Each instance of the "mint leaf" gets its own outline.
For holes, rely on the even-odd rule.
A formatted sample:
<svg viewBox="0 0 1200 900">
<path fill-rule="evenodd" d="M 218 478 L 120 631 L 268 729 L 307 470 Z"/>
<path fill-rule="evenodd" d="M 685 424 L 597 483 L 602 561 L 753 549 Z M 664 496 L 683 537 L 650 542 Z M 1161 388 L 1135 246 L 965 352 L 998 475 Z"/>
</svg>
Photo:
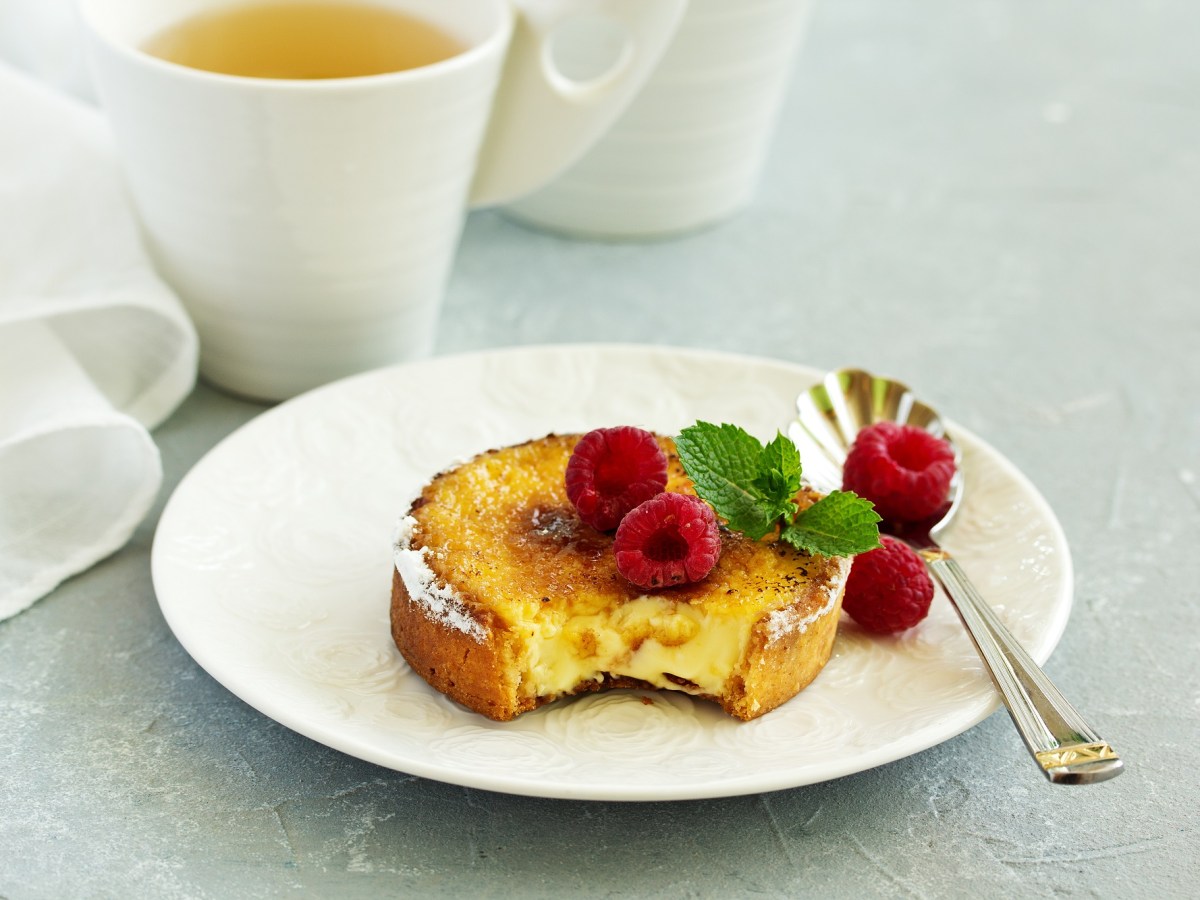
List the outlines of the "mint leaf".
<svg viewBox="0 0 1200 900">
<path fill-rule="evenodd" d="M 792 487 L 791 491 L 792 495 L 800 488 L 801 462 L 799 452 L 795 444 L 781 433 L 777 432 L 776 437 L 761 450 L 761 467 L 765 470 L 776 470 L 786 477 Z"/>
<path fill-rule="evenodd" d="M 762 446 L 755 437 L 737 426 L 726 424 L 718 426 L 703 421 L 682 430 L 676 441 L 676 447 L 686 472 L 693 482 L 698 495 L 710 503 L 718 515 L 726 520 L 730 528 L 741 531 L 754 540 L 760 539 L 774 527 L 779 514 L 773 514 L 773 506 L 756 482 L 761 473 Z"/>
<path fill-rule="evenodd" d="M 880 546 L 877 524 L 881 519 L 870 503 L 852 492 L 834 491 L 800 513 L 791 524 L 785 525 L 780 538 L 800 550 L 831 556 L 848 556 L 869 551 Z"/>
<path fill-rule="evenodd" d="M 776 437 L 762 449 L 760 457 L 760 474 L 754 481 L 769 504 L 773 520 L 784 517 L 789 523 L 796 513 L 797 507 L 793 500 L 800 487 L 801 465 L 799 451 L 792 441 L 777 432 Z"/>
</svg>

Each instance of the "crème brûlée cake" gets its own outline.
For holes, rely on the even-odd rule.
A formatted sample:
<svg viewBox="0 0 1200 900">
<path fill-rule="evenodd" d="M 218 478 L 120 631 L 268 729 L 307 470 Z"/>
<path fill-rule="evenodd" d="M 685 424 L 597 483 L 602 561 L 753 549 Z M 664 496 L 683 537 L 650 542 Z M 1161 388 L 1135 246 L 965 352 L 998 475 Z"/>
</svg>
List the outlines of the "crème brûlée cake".
<svg viewBox="0 0 1200 900">
<path fill-rule="evenodd" d="M 850 559 L 807 554 L 776 540 L 755 541 L 722 527 L 720 557 L 710 574 L 700 582 L 648 590 L 634 586 L 616 570 L 612 536 L 583 523 L 565 493 L 563 473 L 580 434 L 550 436 L 486 453 L 434 477 L 422 490 L 397 528 L 391 607 L 391 635 L 412 669 L 440 691 L 474 711 L 502 721 L 561 697 L 618 687 L 680 691 L 717 702 L 728 714 L 747 721 L 791 699 L 815 678 L 831 656 Z M 693 492 L 670 438 L 657 438 L 668 458 L 668 492 Z M 796 498 L 802 506 L 815 501 L 816 495 L 803 492 Z"/>
</svg>

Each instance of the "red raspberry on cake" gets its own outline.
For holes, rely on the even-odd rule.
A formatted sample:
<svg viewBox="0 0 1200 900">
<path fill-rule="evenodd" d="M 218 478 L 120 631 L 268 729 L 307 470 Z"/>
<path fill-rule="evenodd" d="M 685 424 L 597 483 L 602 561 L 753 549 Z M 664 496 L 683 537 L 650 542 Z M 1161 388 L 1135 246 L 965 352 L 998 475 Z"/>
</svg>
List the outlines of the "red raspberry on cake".
<svg viewBox="0 0 1200 900">
<path fill-rule="evenodd" d="M 647 589 L 700 581 L 710 573 L 720 556 L 721 541 L 714 513 L 707 503 L 695 496 L 675 493 L 661 493 L 628 512 L 616 532 L 613 548 L 618 571 L 636 586 Z"/>
<path fill-rule="evenodd" d="M 893 634 L 915 626 L 927 616 L 934 592 L 933 584 L 922 560 L 910 547 L 898 539 L 886 535 L 881 537 L 881 547 L 855 557 L 844 591 L 842 608 L 865 630 L 879 634 Z"/>
<path fill-rule="evenodd" d="M 667 457 L 652 433 L 632 426 L 595 429 L 584 435 L 575 446 L 566 468 L 565 485 L 567 495 L 583 522 L 601 531 L 608 531 L 617 527 L 628 512 L 665 489 L 667 481 Z"/>
<path fill-rule="evenodd" d="M 945 505 L 955 467 L 954 453 L 948 442 L 918 427 L 887 422 L 879 422 L 860 431 L 846 459 L 843 471 L 843 489 L 853 492 L 873 503 L 877 512 L 887 521 L 895 523 L 923 521 L 937 514 Z"/>
</svg>

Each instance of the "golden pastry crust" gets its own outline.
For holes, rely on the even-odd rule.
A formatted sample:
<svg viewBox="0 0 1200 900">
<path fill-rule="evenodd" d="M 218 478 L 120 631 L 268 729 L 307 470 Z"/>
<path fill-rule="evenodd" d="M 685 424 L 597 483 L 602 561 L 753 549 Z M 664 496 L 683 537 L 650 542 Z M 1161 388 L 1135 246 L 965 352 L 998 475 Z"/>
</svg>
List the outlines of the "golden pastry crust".
<svg viewBox="0 0 1200 900">
<path fill-rule="evenodd" d="M 566 497 L 563 482 L 566 464 L 579 435 L 550 436 L 486 453 L 435 477 L 425 486 L 398 528 L 391 605 L 392 638 L 411 667 L 435 688 L 482 715 L 503 721 L 563 696 L 615 687 L 680 690 L 715 701 L 732 716 L 750 720 L 784 703 L 812 681 L 830 658 L 849 560 L 808 555 L 777 541 L 753 541 L 722 528 L 722 555 L 713 571 L 702 582 L 650 591 L 634 587 L 616 571 L 611 536 L 582 524 Z M 692 492 L 669 437 L 659 439 L 669 458 L 668 491 Z"/>
</svg>

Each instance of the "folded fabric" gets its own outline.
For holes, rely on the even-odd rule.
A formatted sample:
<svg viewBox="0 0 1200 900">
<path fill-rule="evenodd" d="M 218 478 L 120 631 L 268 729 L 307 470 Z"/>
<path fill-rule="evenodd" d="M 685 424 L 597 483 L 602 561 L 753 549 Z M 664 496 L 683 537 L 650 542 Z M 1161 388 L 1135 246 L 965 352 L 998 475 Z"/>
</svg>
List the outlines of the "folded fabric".
<svg viewBox="0 0 1200 900">
<path fill-rule="evenodd" d="M 161 462 L 148 432 L 178 406 L 194 385 L 197 359 L 196 333 L 176 297 L 154 272 L 144 250 L 119 174 L 109 133 L 99 111 L 35 82 L 0 62 L 0 331 L 0 620 L 22 611 L 61 582 L 122 546 L 151 507 L 161 483 Z"/>
</svg>

